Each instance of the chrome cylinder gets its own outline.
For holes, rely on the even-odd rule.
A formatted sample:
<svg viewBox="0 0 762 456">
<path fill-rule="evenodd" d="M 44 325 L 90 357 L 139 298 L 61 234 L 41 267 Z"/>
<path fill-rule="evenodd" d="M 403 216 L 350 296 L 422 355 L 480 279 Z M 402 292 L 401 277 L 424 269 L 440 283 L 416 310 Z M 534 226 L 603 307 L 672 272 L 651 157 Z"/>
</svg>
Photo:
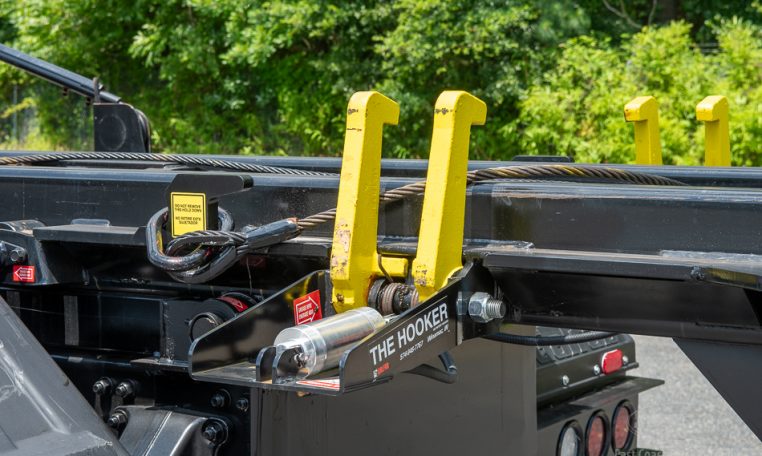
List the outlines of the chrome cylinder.
<svg viewBox="0 0 762 456">
<path fill-rule="evenodd" d="M 276 357 L 286 350 L 298 347 L 300 352 L 298 356 L 299 372 L 296 377 L 300 379 L 338 366 L 342 354 L 357 345 L 360 341 L 385 325 L 385 320 L 379 312 L 369 307 L 362 307 L 313 322 L 285 329 L 279 333 L 274 342 L 276 349 Z"/>
</svg>

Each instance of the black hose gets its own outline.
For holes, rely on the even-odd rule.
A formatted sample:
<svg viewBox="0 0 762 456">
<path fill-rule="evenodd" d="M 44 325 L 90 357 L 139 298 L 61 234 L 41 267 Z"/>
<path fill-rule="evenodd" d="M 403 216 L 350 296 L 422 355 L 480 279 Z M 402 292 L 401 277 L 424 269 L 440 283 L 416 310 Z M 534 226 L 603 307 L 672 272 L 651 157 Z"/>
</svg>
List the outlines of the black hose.
<svg viewBox="0 0 762 456">
<path fill-rule="evenodd" d="M 560 336 L 526 336 L 504 333 L 498 333 L 486 336 L 484 338 L 505 343 L 528 346 L 539 346 L 562 345 L 573 343 L 587 342 L 615 336 L 619 333 L 600 331 L 589 331 L 580 333 Z"/>
<path fill-rule="evenodd" d="M 452 357 L 449 352 L 444 352 L 438 356 L 443 365 L 444 370 L 442 370 L 427 364 L 423 364 L 414 368 L 404 372 L 406 373 L 423 376 L 443 383 L 450 384 L 457 382 L 457 367 Z"/>
</svg>

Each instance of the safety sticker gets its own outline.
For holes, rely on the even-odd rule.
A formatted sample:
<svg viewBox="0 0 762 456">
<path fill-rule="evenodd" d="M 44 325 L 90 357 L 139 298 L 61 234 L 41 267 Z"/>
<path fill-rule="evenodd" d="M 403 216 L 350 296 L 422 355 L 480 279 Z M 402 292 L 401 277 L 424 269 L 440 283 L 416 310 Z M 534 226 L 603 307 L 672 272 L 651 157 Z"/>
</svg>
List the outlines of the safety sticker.
<svg viewBox="0 0 762 456">
<path fill-rule="evenodd" d="M 172 235 L 176 237 L 189 232 L 195 231 L 206 230 L 207 225 L 206 208 L 206 195 L 202 193 L 183 193 L 173 192 L 170 196 L 172 227 Z"/>
<path fill-rule="evenodd" d="M 297 382 L 297 385 L 326 389 L 333 390 L 340 390 L 340 378 L 327 378 L 329 379 L 311 380 L 302 380 Z"/>
<path fill-rule="evenodd" d="M 14 265 L 12 272 L 12 279 L 14 282 L 29 283 L 35 283 L 35 266 L 27 265 Z"/>
<path fill-rule="evenodd" d="M 293 302 L 293 306 L 294 320 L 296 325 L 307 323 L 322 319 L 322 311 L 320 303 L 320 294 L 318 289 L 308 294 L 295 299 Z"/>
</svg>

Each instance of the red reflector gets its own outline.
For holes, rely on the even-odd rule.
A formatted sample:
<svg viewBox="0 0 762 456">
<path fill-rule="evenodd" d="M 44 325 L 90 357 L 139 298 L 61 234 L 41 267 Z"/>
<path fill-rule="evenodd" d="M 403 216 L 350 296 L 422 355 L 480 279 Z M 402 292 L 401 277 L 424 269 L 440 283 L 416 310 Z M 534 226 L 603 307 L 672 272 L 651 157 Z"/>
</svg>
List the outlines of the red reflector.
<svg viewBox="0 0 762 456">
<path fill-rule="evenodd" d="M 606 424 L 601 416 L 593 416 L 588 425 L 586 448 L 587 446 L 587 456 L 601 456 L 604 454 L 605 446 Z"/>
<path fill-rule="evenodd" d="M 631 432 L 632 432 L 631 413 L 629 406 L 623 404 L 619 406 L 615 413 L 612 424 L 613 430 L 613 442 L 615 450 L 622 450 L 626 448 L 630 442 Z"/>
<path fill-rule="evenodd" d="M 14 265 L 13 268 L 12 280 L 15 282 L 30 283 L 35 283 L 35 266 L 25 265 Z"/>
<path fill-rule="evenodd" d="M 225 302 L 232 306 L 236 312 L 242 312 L 248 309 L 248 305 L 244 303 L 240 300 L 229 296 L 221 296 L 216 299 Z"/>
<path fill-rule="evenodd" d="M 617 349 L 610 351 L 603 354 L 601 363 L 603 374 L 609 374 L 615 372 L 621 368 L 623 364 L 622 358 L 623 354 L 621 350 Z"/>
</svg>

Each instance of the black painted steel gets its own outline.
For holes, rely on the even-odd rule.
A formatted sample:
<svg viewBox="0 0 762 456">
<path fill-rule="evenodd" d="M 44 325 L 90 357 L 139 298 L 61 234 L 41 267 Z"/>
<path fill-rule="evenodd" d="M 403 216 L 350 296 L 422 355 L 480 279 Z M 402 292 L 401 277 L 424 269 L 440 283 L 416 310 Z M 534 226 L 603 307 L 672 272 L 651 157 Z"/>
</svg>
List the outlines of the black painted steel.
<svg viewBox="0 0 762 456">
<path fill-rule="evenodd" d="M 636 168 L 692 184 L 682 187 L 639 186 L 578 180 L 572 182 L 500 180 L 481 183 L 468 190 L 464 256 L 482 271 L 482 289 L 504 297 L 510 308 L 505 324 L 513 322 L 673 336 L 748 344 L 761 343 L 759 310 L 762 219 L 762 173 L 759 169 Z M 167 321 L 190 320 L 204 309 L 204 302 L 230 291 L 269 297 L 315 271 L 327 270 L 332 231 L 330 224 L 306 231 L 299 237 L 247 256 L 211 283 L 191 285 L 177 283 L 146 260 L 144 227 L 151 215 L 166 206 L 165 193 L 177 174 L 208 175 L 188 168 L 148 162 L 93 162 L 81 160 L 33 167 L 0 167 L 0 221 L 39 220 L 24 233 L 0 229 L 0 240 L 29 249 L 31 261 L 43 271 L 40 283 L 14 283 L 6 266 L 2 290 L 8 296 L 16 296 L 22 316 L 51 351 L 85 353 L 96 367 L 98 350 L 110 350 L 123 363 L 82 372 L 60 357 L 60 361 L 92 383 L 107 372 L 130 372 L 152 397 L 173 403 L 200 403 L 187 397 L 195 384 L 182 370 L 182 356 L 169 360 L 170 349 L 158 328 Z M 438 383 L 416 376 L 397 374 L 392 382 L 332 400 L 314 398 L 295 406 L 289 393 L 279 391 L 251 397 L 252 449 L 298 454 L 303 445 L 285 442 L 286 435 L 266 433 L 287 407 L 296 407 L 287 414 L 292 423 L 316 418 L 305 409 L 359 416 L 393 388 L 402 408 L 421 418 L 429 398 L 425 392 L 417 402 L 396 386 L 410 388 L 410 382 Z M 230 212 L 238 225 L 260 225 L 291 217 L 301 217 L 336 206 L 338 177 L 239 173 L 254 180 L 252 189 L 219 198 L 219 206 Z M 270 343 L 279 330 L 292 324 L 291 297 L 249 312 L 221 324 L 197 341 L 198 367 L 194 372 L 211 372 L 233 359 L 254 368 L 253 354 Z M 386 205 L 379 217 L 380 251 L 415 256 L 421 196 Z M 454 385 L 440 385 L 462 398 L 473 396 L 469 381 L 460 384 L 464 369 L 489 369 L 481 357 L 470 358 L 480 350 L 497 360 L 493 347 L 502 350 L 526 350 L 484 341 L 470 341 L 453 351 L 460 379 Z M 425 161 L 384 161 L 383 190 L 418 181 L 425 171 Z M 255 164 L 336 173 L 340 160 L 234 157 Z M 534 383 L 520 408 L 499 416 L 517 425 L 532 416 L 525 401 L 537 405 Z M 538 445 L 533 430 L 525 428 L 506 434 L 522 442 L 520 452 Z M 339 419 L 318 425 L 333 436 L 353 419 Z M 162 312 L 162 303 L 192 302 L 187 312 Z M 620 379 L 613 375 L 603 383 L 590 382 L 579 391 L 582 395 Z M 511 355 L 507 369 L 532 369 L 518 362 L 520 355 Z M 637 387 L 615 396 L 636 403 Z M 569 399 L 554 393 L 545 399 L 549 404 Z M 432 411 L 452 420 L 447 405 Z M 512 393 L 499 399 L 513 405 L 519 398 Z M 322 450 L 337 448 L 321 436 Z M 471 168 L 490 167 L 495 163 L 471 163 Z M 420 395 L 431 387 L 404 390 Z M 182 387 L 173 391 L 164 375 Z M 200 341 L 221 338 L 203 349 Z M 467 350 L 468 361 L 458 360 L 462 348 Z M 75 309 L 79 314 L 79 326 L 72 323 Z M 216 379 L 233 387 L 229 376 Z M 468 403 L 474 413 L 484 404 Z M 358 443 L 370 434 L 356 432 Z M 481 335 L 463 332 L 463 340 Z M 251 324 L 262 325 L 252 337 Z M 536 350 L 529 350 L 534 367 Z M 236 383 L 251 386 L 256 380 Z M 524 433 L 531 432 L 531 446 Z"/>
<path fill-rule="evenodd" d="M 575 182 L 495 181 L 474 186 L 468 193 L 465 256 L 482 261 L 502 286 L 515 312 L 509 315 L 512 320 L 548 325 L 749 342 L 759 342 L 757 283 L 762 230 L 762 192 L 755 188 L 723 187 L 667 187 Z M 0 212 L 7 221 L 36 218 L 47 226 L 34 229 L 34 242 L 41 245 L 51 271 L 66 271 L 66 281 L 88 288 L 95 281 L 130 287 L 125 277 L 134 277 L 145 287 L 173 287 L 162 273 L 144 262 L 139 232 L 150 216 L 165 205 L 164 193 L 179 171 L 174 169 L 124 169 L 116 168 L 0 167 L 0 190 L 9 197 L 0 200 Z M 264 175 L 254 174 L 252 190 L 221 197 L 218 203 L 232 214 L 238 224 L 258 225 L 290 217 L 301 217 L 336 205 L 337 177 Z M 332 227 L 325 225 L 270 249 L 257 262 L 288 264 L 294 274 L 274 279 L 271 268 L 235 268 L 216 281 L 231 287 L 278 288 L 312 271 L 326 267 Z M 420 196 L 386 206 L 380 217 L 381 250 L 413 255 L 421 203 Z M 105 266 L 91 260 L 111 248 L 134 259 L 121 265 Z M 711 170 L 663 167 L 671 177 L 700 176 L 711 181 Z M 382 180 L 383 188 L 392 188 L 412 182 L 411 178 L 389 177 Z M 108 219 L 110 227 L 72 223 L 72 219 Z M 745 178 L 762 182 L 761 170 L 748 169 L 740 172 Z M 280 164 L 313 166 L 317 160 L 296 159 L 291 162 L 281 160 Z M 732 172 L 720 168 L 716 181 Z M 78 273 L 72 273 L 71 265 L 82 265 Z M 326 167 L 336 166 L 332 158 Z"/>
<path fill-rule="evenodd" d="M 17 50 L 4 45 L 0 44 L 0 60 L 12 65 L 59 86 L 66 89 L 88 98 L 94 100 L 96 96 L 95 84 L 93 80 L 80 75 L 45 61 L 36 58 Z M 116 103 L 120 102 L 121 98 L 111 93 L 104 91 L 100 91 L 103 85 L 98 84 L 98 93 L 102 101 L 109 103 Z"/>
</svg>

